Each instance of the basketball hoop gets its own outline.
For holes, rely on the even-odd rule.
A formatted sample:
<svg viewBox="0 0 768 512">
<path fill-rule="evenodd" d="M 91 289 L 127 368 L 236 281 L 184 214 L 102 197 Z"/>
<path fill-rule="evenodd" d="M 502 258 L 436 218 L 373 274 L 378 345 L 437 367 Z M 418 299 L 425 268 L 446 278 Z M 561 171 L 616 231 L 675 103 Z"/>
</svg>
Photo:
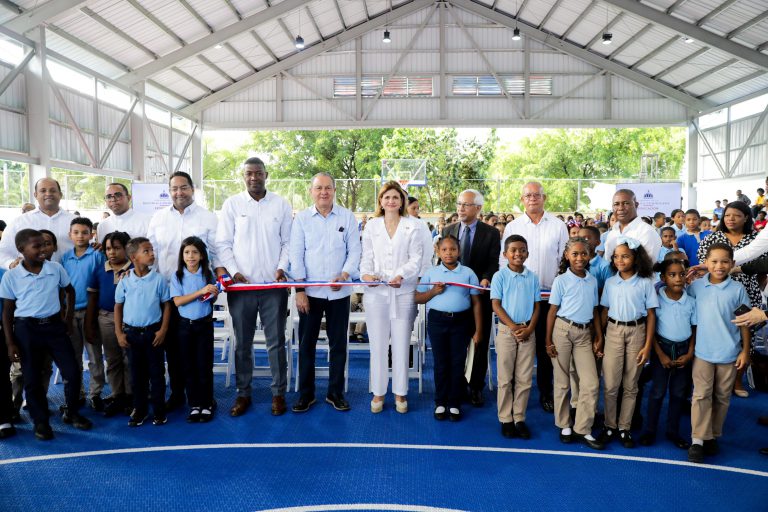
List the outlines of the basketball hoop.
<svg viewBox="0 0 768 512">
<path fill-rule="evenodd" d="M 397 180 L 403 190 L 404 190 L 409 186 L 410 180 L 406 179 L 402 180 L 401 178 L 401 180 Z"/>
</svg>

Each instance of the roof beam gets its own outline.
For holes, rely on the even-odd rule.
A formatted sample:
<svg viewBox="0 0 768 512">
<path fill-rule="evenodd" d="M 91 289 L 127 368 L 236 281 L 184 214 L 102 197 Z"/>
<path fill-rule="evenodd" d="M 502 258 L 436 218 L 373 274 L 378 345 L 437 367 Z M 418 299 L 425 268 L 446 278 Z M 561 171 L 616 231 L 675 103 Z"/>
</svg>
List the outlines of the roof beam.
<svg viewBox="0 0 768 512">
<path fill-rule="evenodd" d="M 597 4 L 597 0 L 592 0 L 591 2 L 577 17 L 569 26 L 566 30 L 560 37 L 560 39 L 566 39 L 570 34 L 576 27 L 591 11 Z"/>
<path fill-rule="evenodd" d="M 703 47 L 671 65 L 663 70 L 652 77 L 655 81 L 677 69 L 690 61 L 695 58 L 709 51 L 709 47 Z"/>
<path fill-rule="evenodd" d="M 545 16 L 542 20 L 538 25 L 539 30 L 540 29 L 544 27 L 544 26 L 549 20 L 554 13 L 559 7 L 563 0 L 556 0 L 556 1 L 549 10 Z"/>
<path fill-rule="evenodd" d="M 638 40 L 638 39 L 652 28 L 655 26 L 651 23 L 650 23 L 645 26 L 639 31 L 631 37 L 629 38 L 621 45 L 608 55 L 608 59 L 613 60 L 620 54 L 629 46 Z"/>
<path fill-rule="evenodd" d="M 204 91 L 204 94 L 208 94 L 212 93 L 211 88 L 201 82 L 184 71 L 175 65 L 171 70 L 200 89 Z"/>
<path fill-rule="evenodd" d="M 191 15 L 211 34 L 215 31 L 213 29 L 208 23 L 200 14 L 197 10 L 192 7 L 186 0 L 177 0 L 189 13 Z"/>
<path fill-rule="evenodd" d="M 687 0 L 676 0 L 674 4 L 669 7 L 666 11 L 666 14 L 670 14 L 677 9 L 687 2 Z"/>
<path fill-rule="evenodd" d="M 246 89 L 285 70 L 288 70 L 311 58 L 338 47 L 384 25 L 392 22 L 419 11 L 434 4 L 434 0 L 414 0 L 386 12 L 386 17 L 383 13 L 373 19 L 355 26 L 334 36 L 306 48 L 300 52 L 292 54 L 284 59 L 264 68 L 257 72 L 200 100 L 184 109 L 185 115 L 193 115 Z M 286 0 L 269 9 L 274 9 L 292 1 Z"/>
<path fill-rule="evenodd" d="M 740 0 L 727 0 L 721 4 L 717 7 L 701 18 L 696 22 L 696 26 L 700 27 L 716 16 L 735 3 Z"/>
<path fill-rule="evenodd" d="M 666 49 L 679 40 L 679 36 L 673 36 L 664 43 L 647 54 L 628 67 L 631 69 L 635 69 L 651 59 Z"/>
<path fill-rule="evenodd" d="M 635 0 L 603 0 L 606 2 L 625 11 L 644 18 L 658 25 L 666 27 L 727 53 L 736 58 L 764 69 L 768 70 L 768 56 L 745 46 L 718 35 L 714 33 L 650 7 Z"/>
<path fill-rule="evenodd" d="M 338 0 L 333 0 L 337 13 L 339 19 L 345 31 L 348 27 L 344 19 Z"/>
<path fill-rule="evenodd" d="M 242 15 L 234 5 L 231 0 L 224 0 L 225 3 L 233 13 L 239 21 L 243 19 Z"/>
<path fill-rule="evenodd" d="M 255 30 L 251 30 L 250 32 L 256 43 L 276 62 L 280 60 L 277 56 Z"/>
<path fill-rule="evenodd" d="M 707 92 L 699 97 L 699 99 L 707 98 L 718 94 L 722 92 L 747 82 L 760 77 L 766 74 L 768 72 L 760 70 L 740 78 L 735 81 L 729 83 Z"/>
<path fill-rule="evenodd" d="M 709 76 L 713 75 L 722 70 L 740 61 L 735 58 L 733 58 L 716 66 L 716 67 L 709 69 L 702 73 L 676 86 L 680 89 L 685 89 L 691 85 Z"/>
<path fill-rule="evenodd" d="M 130 5 L 174 40 L 181 46 L 185 46 L 186 42 L 155 16 L 136 0 L 126 0 Z"/>
<path fill-rule="evenodd" d="M 200 61 L 212 70 L 228 83 L 234 83 L 234 79 L 207 58 L 203 54 L 199 54 L 197 57 Z"/>
<path fill-rule="evenodd" d="M 261 24 L 271 21 L 296 9 L 302 7 L 307 0 L 285 0 L 271 7 L 267 8 L 188 44 L 184 47 L 163 56 L 156 60 L 134 70 L 119 78 L 118 81 L 124 85 L 130 85 L 145 79 L 170 67 L 207 49 L 230 39 Z"/>
<path fill-rule="evenodd" d="M 602 30 L 595 35 L 585 46 L 585 48 L 589 49 L 602 38 L 603 34 L 610 33 L 611 29 L 622 19 L 625 14 L 624 12 L 619 12 L 613 19 L 604 26 Z"/>
<path fill-rule="evenodd" d="M 768 11 L 766 11 L 761 14 L 755 17 L 741 25 L 726 35 L 726 39 L 731 39 L 743 32 L 749 29 L 755 25 L 759 23 L 768 17 Z"/>
<path fill-rule="evenodd" d="M 27 53 L 21 62 L 16 65 L 5 77 L 0 83 L 0 96 L 2 96 L 6 90 L 19 74 L 25 69 L 27 65 L 35 54 L 35 49 L 33 46 Z"/>
<path fill-rule="evenodd" d="M 17 14 L 21 14 L 24 12 L 23 9 L 13 2 L 9 0 L 0 0 L 0 7 L 2 7 L 8 10 Z"/>
<path fill-rule="evenodd" d="M 4 24 L 5 27 L 17 33 L 22 34 L 36 27 L 40 24 L 45 22 L 49 22 L 58 17 L 76 9 L 86 3 L 84 0 L 50 0 L 36 8 L 25 11 L 24 13 L 10 20 Z"/>
<path fill-rule="evenodd" d="M 87 7 L 82 7 L 81 12 L 116 35 L 129 43 L 133 46 L 139 49 L 152 59 L 156 59 L 159 57 L 154 52 L 116 26 L 89 8 Z"/>
<path fill-rule="evenodd" d="M 570 42 L 555 38 L 550 34 L 522 22 L 516 23 L 515 19 L 469 0 L 451 0 L 452 4 L 467 11 L 486 18 L 509 28 L 517 26 L 524 35 L 556 49 L 580 59 L 594 66 L 631 81 L 697 111 L 703 110 L 709 106 L 707 102 L 702 101 L 659 81 L 654 80 L 646 75 L 630 69 L 620 63 L 608 60 L 598 54 Z"/>
</svg>

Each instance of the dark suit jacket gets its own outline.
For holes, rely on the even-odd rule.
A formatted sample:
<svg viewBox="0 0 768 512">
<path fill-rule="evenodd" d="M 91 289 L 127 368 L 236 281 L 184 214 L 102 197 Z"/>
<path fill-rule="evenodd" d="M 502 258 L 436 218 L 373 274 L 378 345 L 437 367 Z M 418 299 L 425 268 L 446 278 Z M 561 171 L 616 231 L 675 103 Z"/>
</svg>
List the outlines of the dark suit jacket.
<svg viewBox="0 0 768 512">
<path fill-rule="evenodd" d="M 500 235 L 497 229 L 478 220 L 475 233 L 470 251 L 470 255 L 469 262 L 462 262 L 463 265 L 467 266 L 474 271 L 480 281 L 484 279 L 491 280 L 493 276 L 498 270 L 498 262 L 500 251 Z M 452 235 L 459 239 L 459 230 L 462 224 L 458 222 L 453 224 L 446 226 L 442 232 L 442 236 Z"/>
</svg>

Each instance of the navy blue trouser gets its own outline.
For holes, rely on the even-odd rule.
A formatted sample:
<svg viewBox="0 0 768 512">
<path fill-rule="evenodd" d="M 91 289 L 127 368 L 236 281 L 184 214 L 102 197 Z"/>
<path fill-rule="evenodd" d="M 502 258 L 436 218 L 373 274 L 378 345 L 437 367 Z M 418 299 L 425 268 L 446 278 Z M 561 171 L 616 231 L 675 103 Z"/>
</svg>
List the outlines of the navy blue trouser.
<svg viewBox="0 0 768 512">
<path fill-rule="evenodd" d="M 183 361 L 188 402 L 190 407 L 211 407 L 213 403 L 213 322 L 211 317 L 191 321 L 182 317 L 179 322 L 178 336 Z"/>
<path fill-rule="evenodd" d="M 313 399 L 315 395 L 315 370 L 317 341 L 323 316 L 325 313 L 329 348 L 329 379 L 327 395 L 342 394 L 344 390 L 344 372 L 346 364 L 346 355 L 348 325 L 350 306 L 350 296 L 333 300 L 312 297 L 308 297 L 310 309 L 308 313 L 299 313 L 299 390 L 301 397 Z"/>
<path fill-rule="evenodd" d="M 435 404 L 439 406 L 459 408 L 466 387 L 464 370 L 467 354 L 467 348 L 470 341 L 470 329 L 474 327 L 470 310 L 452 314 L 430 309 L 427 324 L 427 330 L 432 347 L 434 361 L 435 397 Z M 476 348 L 475 358 L 486 358 L 486 352 L 478 352 L 480 344 Z"/>
<path fill-rule="evenodd" d="M 79 400 L 81 376 L 77 358 L 66 331 L 66 327 L 58 315 L 43 320 L 27 317 L 14 319 L 14 336 L 19 347 L 25 391 L 29 412 L 35 424 L 48 423 L 49 415 L 46 389 L 42 377 L 47 354 L 49 354 L 57 366 L 64 381 L 65 400 L 68 410 L 76 413 L 79 409 Z"/>
<path fill-rule="evenodd" d="M 653 349 L 651 355 L 650 367 L 652 376 L 652 386 L 650 395 L 648 399 L 648 409 L 646 421 L 646 429 L 650 432 L 656 432 L 660 413 L 667 390 L 669 388 L 669 404 L 668 408 L 666 433 L 679 434 L 679 426 L 681 415 L 682 405 L 686 398 L 685 394 L 691 380 L 691 365 L 681 368 L 675 368 L 667 369 L 663 367 L 656 353 Z M 684 342 L 684 350 L 676 354 L 677 358 L 687 352 L 688 342 Z"/>
<path fill-rule="evenodd" d="M 4 378 L 6 372 L 9 372 L 11 363 L 8 357 L 7 350 L 4 340 L 2 329 L 0 327 L 0 338 L 3 342 L 0 346 L 0 424 L 10 423 L 14 410 L 12 395 L 12 387 L 10 378 Z"/>
<path fill-rule="evenodd" d="M 131 368 L 131 374 L 133 389 L 134 408 L 141 414 L 146 414 L 148 410 L 148 395 L 150 395 L 153 411 L 156 416 L 164 414 L 166 385 L 165 380 L 165 363 L 163 346 L 153 347 L 152 343 L 156 333 L 160 328 L 160 323 L 145 327 L 134 327 L 126 325 L 124 329 L 129 346 L 128 352 Z"/>
</svg>

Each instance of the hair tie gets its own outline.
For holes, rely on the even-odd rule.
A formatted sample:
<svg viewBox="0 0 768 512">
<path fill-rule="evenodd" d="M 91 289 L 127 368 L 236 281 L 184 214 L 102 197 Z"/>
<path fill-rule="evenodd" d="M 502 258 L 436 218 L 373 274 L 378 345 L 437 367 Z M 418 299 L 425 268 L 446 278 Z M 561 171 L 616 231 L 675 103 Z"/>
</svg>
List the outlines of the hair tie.
<svg viewBox="0 0 768 512">
<path fill-rule="evenodd" d="M 621 245 L 623 244 L 628 246 L 632 250 L 636 250 L 641 244 L 639 241 L 633 238 L 621 235 L 617 239 L 617 245 Z"/>
</svg>

